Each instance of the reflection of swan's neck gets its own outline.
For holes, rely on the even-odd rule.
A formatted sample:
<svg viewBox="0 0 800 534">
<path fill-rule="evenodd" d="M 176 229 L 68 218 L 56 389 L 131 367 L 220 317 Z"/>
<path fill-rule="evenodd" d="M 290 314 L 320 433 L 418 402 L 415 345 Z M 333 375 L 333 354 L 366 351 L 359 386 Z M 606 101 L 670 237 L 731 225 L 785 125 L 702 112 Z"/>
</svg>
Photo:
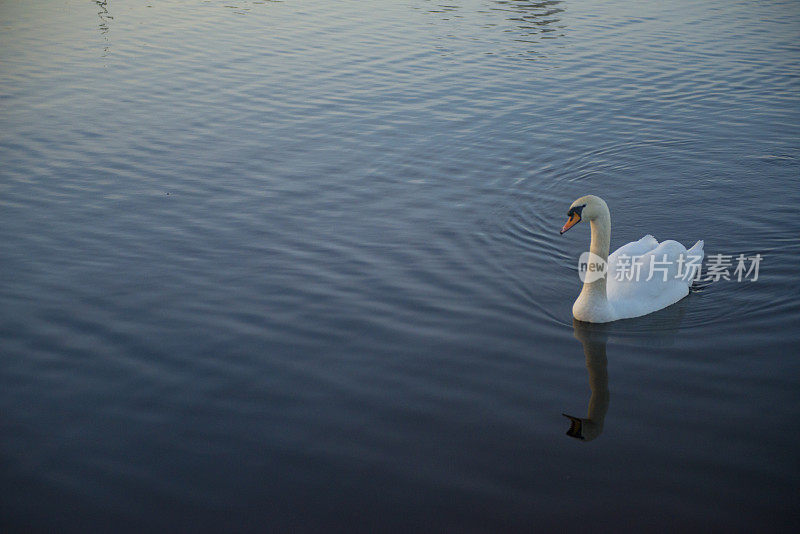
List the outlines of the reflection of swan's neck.
<svg viewBox="0 0 800 534">
<path fill-rule="evenodd" d="M 566 434 L 585 441 L 593 440 L 602 433 L 605 417 L 608 410 L 610 399 L 608 384 L 607 359 L 606 354 L 607 330 L 603 328 L 590 328 L 577 321 L 573 321 L 575 337 L 580 340 L 583 345 L 591 392 L 587 416 L 585 419 L 563 414 L 571 420 L 571 425 Z"/>
<path fill-rule="evenodd" d="M 602 431 L 605 416 L 609 407 L 610 395 L 608 385 L 608 379 L 606 349 L 606 342 L 587 343 L 583 345 L 586 358 L 586 364 L 589 374 L 589 382 L 591 393 L 587 417 L 595 426 L 593 438 L 599 435 Z"/>
</svg>

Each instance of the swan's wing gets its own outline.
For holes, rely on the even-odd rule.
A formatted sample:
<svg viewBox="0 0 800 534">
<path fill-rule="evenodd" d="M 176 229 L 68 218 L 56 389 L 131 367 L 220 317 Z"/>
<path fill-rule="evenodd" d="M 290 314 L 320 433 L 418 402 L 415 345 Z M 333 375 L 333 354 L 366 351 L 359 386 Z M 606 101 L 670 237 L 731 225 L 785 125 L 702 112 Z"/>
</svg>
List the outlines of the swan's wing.
<svg viewBox="0 0 800 534">
<path fill-rule="evenodd" d="M 653 236 L 648 234 L 640 239 L 623 245 L 609 256 L 609 267 L 613 267 L 616 261 L 619 256 L 626 256 L 630 257 L 635 256 L 640 256 L 656 248 L 660 244 Z"/>
<path fill-rule="evenodd" d="M 689 251 L 677 241 L 667 240 L 648 250 L 644 250 L 655 240 L 647 242 L 647 238 L 652 236 L 647 236 L 638 242 L 630 243 L 619 249 L 609 259 L 609 266 L 607 286 L 608 301 L 636 301 L 636 306 L 657 305 L 663 302 L 663 306 L 655 307 L 657 309 L 677 301 L 688 293 L 688 288 L 703 257 L 703 244 L 700 240 Z M 637 251 L 645 251 L 641 254 L 636 254 Z"/>
<path fill-rule="evenodd" d="M 609 288 L 617 273 L 629 266 L 632 258 L 641 256 L 656 248 L 659 244 L 657 240 L 649 234 L 636 241 L 630 242 L 622 246 L 608 256 L 608 272 L 609 280 L 608 284 Z"/>
</svg>

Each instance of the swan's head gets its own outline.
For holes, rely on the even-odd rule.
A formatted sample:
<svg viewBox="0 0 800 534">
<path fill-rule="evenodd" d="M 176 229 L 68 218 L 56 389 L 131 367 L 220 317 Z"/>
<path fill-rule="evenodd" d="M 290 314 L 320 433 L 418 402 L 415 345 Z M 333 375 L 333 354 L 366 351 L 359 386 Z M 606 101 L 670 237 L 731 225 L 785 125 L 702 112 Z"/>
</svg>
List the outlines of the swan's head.
<svg viewBox="0 0 800 534">
<path fill-rule="evenodd" d="M 583 220 L 591 221 L 603 216 L 608 216 L 609 212 L 607 205 L 600 197 L 593 195 L 587 195 L 579 198 L 572 203 L 567 213 L 568 219 L 560 231 L 562 235 L 568 230 L 578 223 Z"/>
</svg>

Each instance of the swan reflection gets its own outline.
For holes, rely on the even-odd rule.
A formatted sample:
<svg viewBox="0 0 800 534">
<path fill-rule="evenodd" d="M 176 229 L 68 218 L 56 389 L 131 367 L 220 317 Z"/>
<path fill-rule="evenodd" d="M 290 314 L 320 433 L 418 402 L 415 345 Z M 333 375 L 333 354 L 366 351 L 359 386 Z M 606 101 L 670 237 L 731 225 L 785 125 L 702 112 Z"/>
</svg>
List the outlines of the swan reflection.
<svg viewBox="0 0 800 534">
<path fill-rule="evenodd" d="M 562 413 L 571 423 L 566 435 L 584 441 L 590 441 L 598 437 L 602 432 L 610 401 L 610 397 L 606 350 L 609 336 L 613 334 L 615 338 L 621 340 L 627 345 L 635 345 L 653 348 L 673 346 L 688 304 L 691 299 L 691 295 L 675 304 L 648 316 L 610 323 L 589 323 L 573 319 L 573 335 L 583 346 L 591 393 L 586 417 L 579 417 Z M 651 352 L 651 357 L 658 358 L 659 352 Z"/>
<path fill-rule="evenodd" d="M 591 394 L 587 416 L 584 418 L 563 414 L 571 423 L 566 435 L 585 441 L 593 440 L 602 433 L 604 421 L 609 405 L 610 396 L 608 382 L 606 347 L 610 325 L 606 324 L 586 323 L 573 318 L 573 335 L 582 343 L 586 361 L 586 366 L 589 373 L 589 383 Z"/>
<path fill-rule="evenodd" d="M 108 0 L 95 0 L 95 4 L 98 6 L 99 10 L 97 13 L 100 21 L 99 26 L 100 31 L 105 43 L 104 48 L 103 57 L 107 57 L 109 52 L 110 47 L 108 35 L 109 31 L 109 21 L 115 19 L 110 13 L 108 9 Z"/>
<path fill-rule="evenodd" d="M 558 25 L 561 21 L 560 14 L 566 10 L 558 4 L 562 4 L 562 0 L 550 0 L 531 2 L 512 0 L 495 0 L 499 10 L 506 11 L 508 21 L 513 22 L 525 37 L 533 37 L 548 38 L 542 34 L 565 29 L 563 25 Z M 555 33 L 552 37 L 558 36 Z"/>
<path fill-rule="evenodd" d="M 443 21 L 459 21 L 457 28 L 442 40 L 463 39 L 465 35 L 472 41 L 483 41 L 481 48 L 486 54 L 529 60 L 534 60 L 545 57 L 548 49 L 544 44 L 548 40 L 556 39 L 565 35 L 567 27 L 561 17 L 566 8 L 560 0 L 543 0 L 537 1 L 515 0 L 494 0 L 487 5 L 479 4 L 471 8 L 452 2 L 433 2 L 424 10 Z M 479 24 L 480 32 L 476 34 L 469 33 L 468 24 Z M 452 51 L 447 44 L 443 43 L 436 49 Z"/>
</svg>

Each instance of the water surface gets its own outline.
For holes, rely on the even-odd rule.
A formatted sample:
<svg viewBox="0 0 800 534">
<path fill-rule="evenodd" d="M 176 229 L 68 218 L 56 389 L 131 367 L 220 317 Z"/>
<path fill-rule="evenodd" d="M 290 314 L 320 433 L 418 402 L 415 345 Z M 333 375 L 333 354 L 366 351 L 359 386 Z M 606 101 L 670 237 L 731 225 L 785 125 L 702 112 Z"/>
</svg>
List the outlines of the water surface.
<svg viewBox="0 0 800 534">
<path fill-rule="evenodd" d="M 180 531 L 383 530 L 673 529 L 788 530 L 798 526 L 800 377 L 797 284 L 800 129 L 800 9 L 795 1 L 696 2 L 492 1 L 229 1 L 99 2 L 0 2 L 0 468 L 2 525 L 10 531 L 176 529 Z M 707 254 L 763 255 L 758 281 L 718 281 L 654 316 L 603 327 L 573 325 L 570 308 L 580 286 L 575 261 L 589 243 L 585 224 L 559 237 L 571 201 L 587 192 L 601 195 L 612 208 L 612 249 L 647 233 L 689 244 L 704 238 Z"/>
</svg>

